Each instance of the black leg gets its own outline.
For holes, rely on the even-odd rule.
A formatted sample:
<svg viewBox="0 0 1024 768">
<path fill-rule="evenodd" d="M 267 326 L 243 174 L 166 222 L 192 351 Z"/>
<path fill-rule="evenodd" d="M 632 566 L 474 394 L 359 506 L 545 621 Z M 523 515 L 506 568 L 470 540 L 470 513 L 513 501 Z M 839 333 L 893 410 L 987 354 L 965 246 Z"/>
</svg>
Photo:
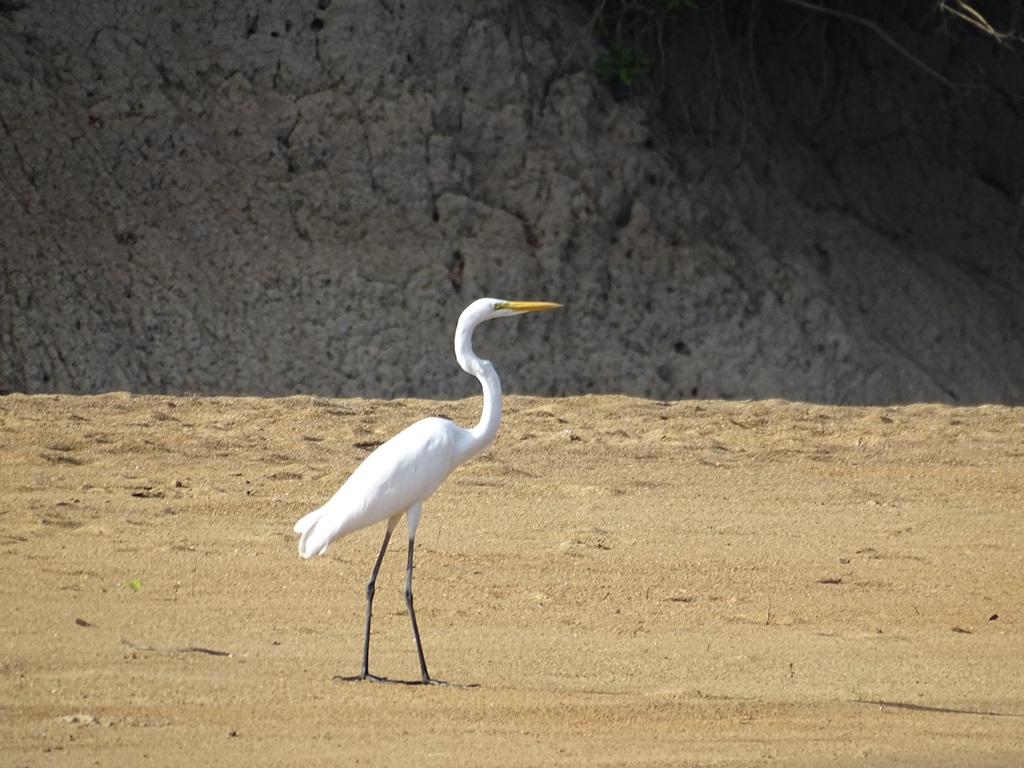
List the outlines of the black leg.
<svg viewBox="0 0 1024 768">
<path fill-rule="evenodd" d="M 389 521 L 382 544 L 366 588 L 366 606 L 365 629 L 363 655 L 361 671 L 359 677 L 348 677 L 336 676 L 335 679 L 350 680 L 362 679 L 367 680 L 383 681 L 383 678 L 369 674 L 368 665 L 372 613 L 372 606 L 375 590 L 375 583 L 391 536 L 395 526 Z"/>
<path fill-rule="evenodd" d="M 415 644 L 421 672 L 421 683 L 426 684 L 455 687 L 459 688 L 476 687 L 475 684 L 467 686 L 449 683 L 432 678 L 428 673 L 423 651 L 414 608 L 412 586 L 414 539 L 410 537 L 408 550 L 405 595 L 405 599 L 413 631 Z"/>
<path fill-rule="evenodd" d="M 410 537 L 408 548 L 406 580 L 404 596 L 411 622 L 417 654 L 421 671 L 421 679 L 423 683 L 432 683 L 437 682 L 430 678 L 426 665 L 413 604 L 412 582 L 414 539 Z"/>
<path fill-rule="evenodd" d="M 407 684 L 427 684 L 448 686 L 452 684 L 430 678 L 426 665 L 413 603 L 412 582 L 414 537 L 410 535 L 408 552 L 405 591 L 405 600 L 410 618 L 421 672 L 421 680 L 417 682 L 398 681 L 375 675 L 369 674 L 368 665 L 373 600 L 375 591 L 375 583 L 393 531 L 399 519 L 393 518 L 389 523 L 378 555 L 366 588 L 366 612 L 363 657 L 361 672 L 358 676 L 349 677 L 335 676 L 337 680 L 366 680 L 391 683 L 400 682 Z M 418 519 L 419 504 L 410 509 L 411 529 L 415 531 L 415 523 Z M 475 686 L 453 686 L 455 687 L 476 687 Z"/>
</svg>

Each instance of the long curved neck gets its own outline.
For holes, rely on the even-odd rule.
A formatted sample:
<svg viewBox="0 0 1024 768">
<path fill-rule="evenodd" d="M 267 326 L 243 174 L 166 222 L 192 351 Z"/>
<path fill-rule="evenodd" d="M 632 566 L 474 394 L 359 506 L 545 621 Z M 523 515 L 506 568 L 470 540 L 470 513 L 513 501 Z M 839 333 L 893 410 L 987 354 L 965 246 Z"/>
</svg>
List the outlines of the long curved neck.
<svg viewBox="0 0 1024 768">
<path fill-rule="evenodd" d="M 481 443 L 480 451 L 484 450 L 492 444 L 497 434 L 502 414 L 502 394 L 500 381 L 490 361 L 481 361 L 482 367 L 482 373 L 475 373 L 482 386 L 483 394 L 483 409 L 480 421 L 471 431 L 475 440 Z"/>
<path fill-rule="evenodd" d="M 464 323 L 460 320 L 455 337 L 455 345 L 456 357 L 463 370 L 475 376 L 481 383 L 483 394 L 483 410 L 480 421 L 470 431 L 471 440 L 466 447 L 466 456 L 460 457 L 464 461 L 479 455 L 493 443 L 496 437 L 502 414 L 502 394 L 500 380 L 491 363 L 478 357 L 472 349 L 472 334 L 477 322 Z"/>
</svg>

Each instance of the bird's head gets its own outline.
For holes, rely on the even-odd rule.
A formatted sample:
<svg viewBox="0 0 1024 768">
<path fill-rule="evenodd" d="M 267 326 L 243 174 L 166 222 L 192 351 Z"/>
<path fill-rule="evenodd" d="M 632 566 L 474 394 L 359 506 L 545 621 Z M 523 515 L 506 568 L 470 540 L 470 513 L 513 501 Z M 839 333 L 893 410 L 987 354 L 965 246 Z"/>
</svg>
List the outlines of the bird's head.
<svg viewBox="0 0 1024 768">
<path fill-rule="evenodd" d="M 469 357 L 473 357 L 471 339 L 473 329 L 484 321 L 500 317 L 507 317 L 534 311 L 559 308 L 559 304 L 550 302 L 512 301 L 490 298 L 483 298 L 475 301 L 466 308 L 461 315 L 456 329 L 455 342 L 456 356 L 464 370 L 471 370 Z"/>
<path fill-rule="evenodd" d="M 511 301 L 492 299 L 482 299 L 481 301 L 491 305 L 489 311 L 485 318 L 511 316 L 528 312 L 559 308 L 560 304 L 549 302 L 525 301 Z"/>
<path fill-rule="evenodd" d="M 470 330 L 483 322 L 494 318 L 507 317 L 534 311 L 559 308 L 560 304 L 548 302 L 522 301 L 511 301 L 493 298 L 481 298 L 470 304 L 462 313 L 459 320 L 459 325 L 465 329 Z"/>
</svg>

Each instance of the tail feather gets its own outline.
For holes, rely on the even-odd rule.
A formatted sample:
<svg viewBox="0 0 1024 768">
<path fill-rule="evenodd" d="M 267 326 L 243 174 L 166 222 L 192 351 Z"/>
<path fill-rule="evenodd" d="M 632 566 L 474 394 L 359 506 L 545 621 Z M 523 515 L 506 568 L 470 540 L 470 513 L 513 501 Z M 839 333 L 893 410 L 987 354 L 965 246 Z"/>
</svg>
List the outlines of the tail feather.
<svg viewBox="0 0 1024 768">
<path fill-rule="evenodd" d="M 298 548 L 300 556 L 307 559 L 325 552 L 332 538 L 330 526 L 323 524 L 324 509 L 320 508 L 311 512 L 299 520 L 294 527 L 294 531 L 300 534 Z"/>
</svg>

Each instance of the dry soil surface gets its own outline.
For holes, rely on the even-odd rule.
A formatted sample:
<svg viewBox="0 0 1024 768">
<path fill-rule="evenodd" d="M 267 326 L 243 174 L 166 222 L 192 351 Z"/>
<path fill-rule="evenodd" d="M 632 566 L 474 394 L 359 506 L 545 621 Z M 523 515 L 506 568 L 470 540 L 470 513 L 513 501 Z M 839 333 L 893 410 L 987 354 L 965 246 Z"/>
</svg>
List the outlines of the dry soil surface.
<svg viewBox="0 0 1024 768">
<path fill-rule="evenodd" d="M 508 398 L 501 434 L 490 452 L 456 472 L 426 506 L 416 545 L 415 601 L 431 673 L 466 687 L 375 684 L 334 679 L 359 672 L 365 584 L 383 532 L 379 526 L 334 543 L 324 556 L 306 562 L 297 555 L 293 521 L 328 498 L 372 447 L 418 417 L 440 413 L 464 423 L 476 421 L 479 399 L 458 402 L 110 396 L 0 397 L 0 591 L 0 753 L 8 766 L 167 765 L 764 765 L 1008 765 L 1024 758 L 1024 607 L 1022 598 L 1024 410 L 1001 407 L 834 408 L 782 402 L 653 402 L 616 397 Z M 378 582 L 370 671 L 408 681 L 419 677 L 403 600 L 404 536 L 398 536 Z"/>
</svg>

